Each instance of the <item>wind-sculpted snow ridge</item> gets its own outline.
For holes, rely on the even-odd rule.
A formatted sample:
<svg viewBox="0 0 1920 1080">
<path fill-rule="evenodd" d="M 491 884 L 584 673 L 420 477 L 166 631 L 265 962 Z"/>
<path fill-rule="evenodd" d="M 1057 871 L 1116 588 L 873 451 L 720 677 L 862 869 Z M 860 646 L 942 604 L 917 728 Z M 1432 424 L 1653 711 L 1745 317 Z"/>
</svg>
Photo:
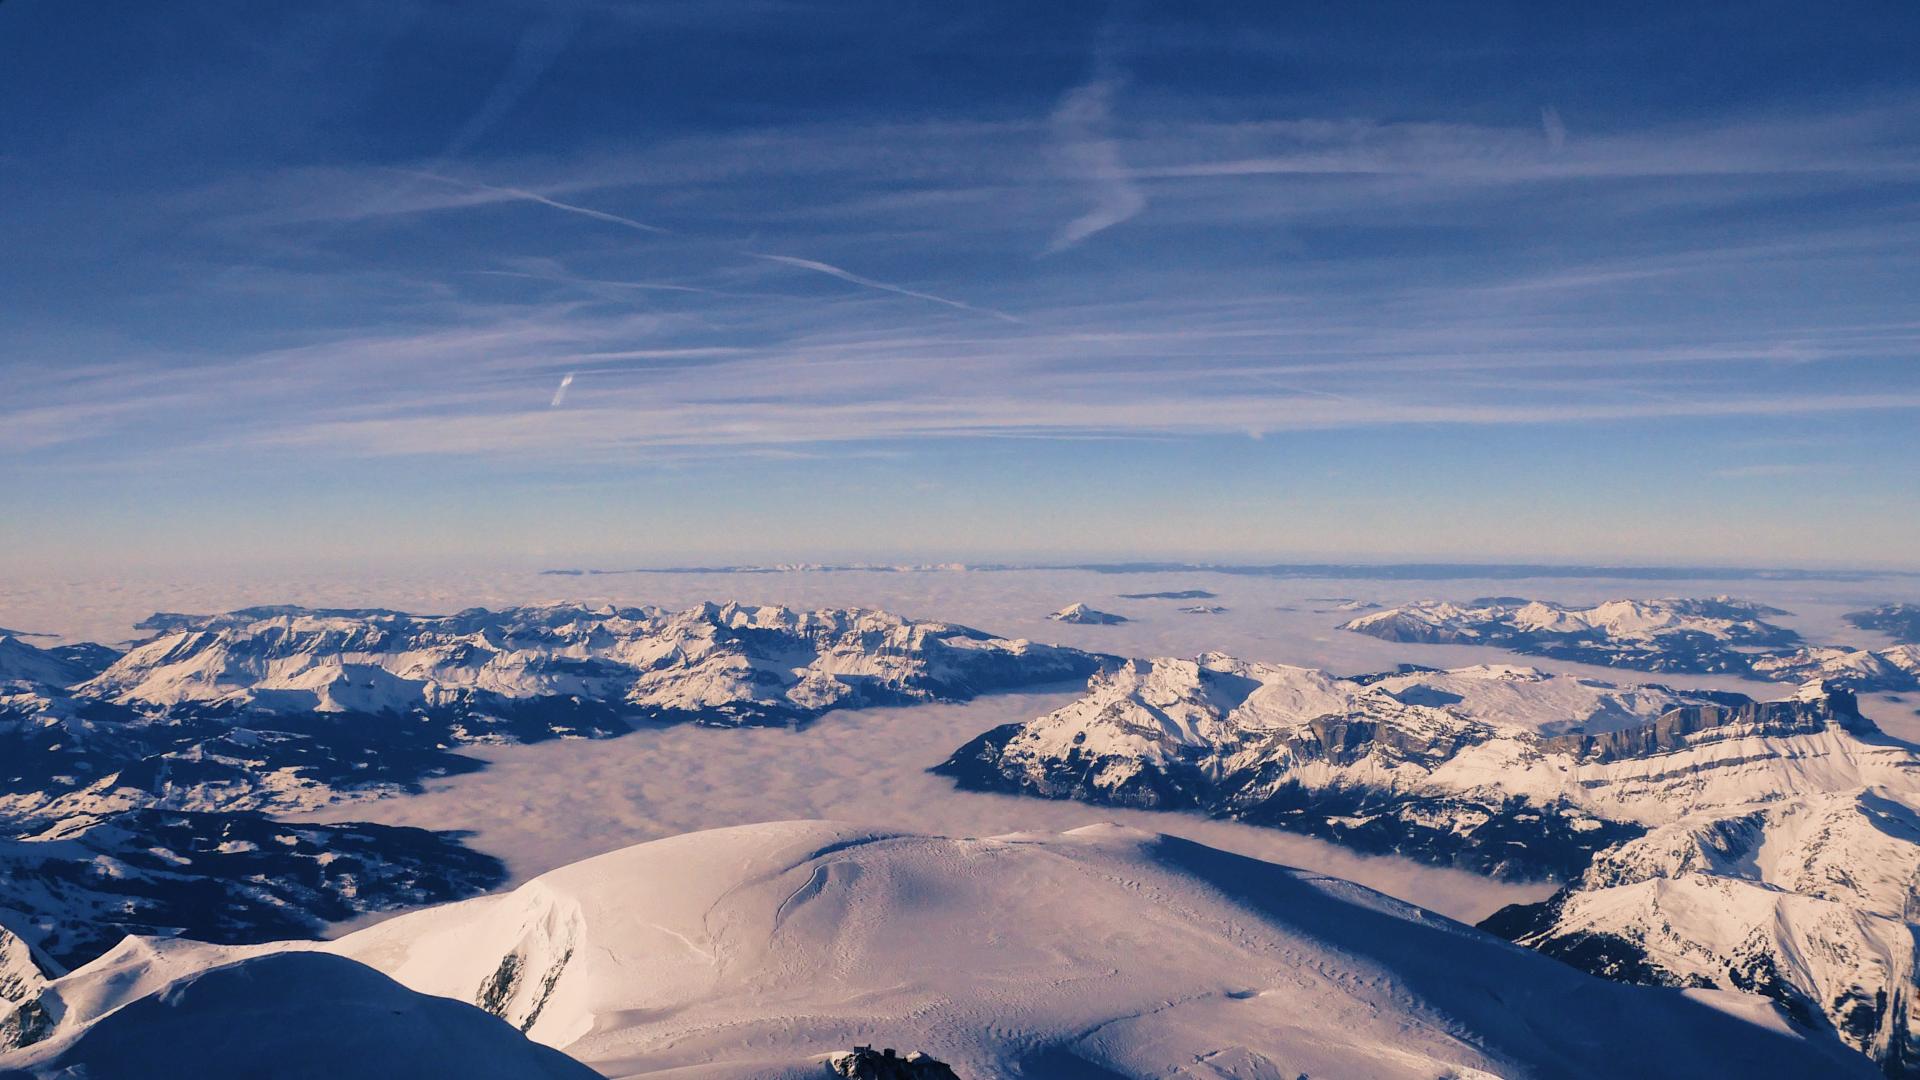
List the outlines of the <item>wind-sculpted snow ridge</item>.
<svg viewBox="0 0 1920 1080">
<path fill-rule="evenodd" d="M 1515 597 L 1490 597 L 1458 605 L 1444 601 L 1427 601 L 1376 611 L 1344 623 L 1342 629 L 1399 642 L 1491 645 L 1530 655 L 1656 672 L 1748 674 L 1753 649 L 1795 647 L 1801 642 L 1796 632 L 1763 620 L 1787 613 L 1779 609 L 1723 597 L 1696 599 L 1615 600 L 1584 609 Z"/>
<path fill-rule="evenodd" d="M 1091 680 L 1087 696 L 1045 717 L 988 732 L 936 769 L 968 787 L 1135 806 L 1196 810 L 1318 835 L 1360 849 L 1464 866 L 1501 877 L 1553 877 L 1568 884 L 1546 904 L 1503 911 L 1485 926 L 1606 977 L 1651 984 L 1744 990 L 1767 996 L 1807 1027 L 1830 1031 L 1900 1075 L 1912 1074 L 1913 915 L 1920 907 L 1920 752 L 1884 736 L 1859 713 L 1852 693 L 1813 683 L 1785 701 L 1754 702 L 1740 695 L 1625 686 L 1499 665 L 1349 678 L 1210 655 L 1194 660 L 1137 661 Z"/>
<path fill-rule="evenodd" d="M 240 949 L 137 939 L 46 986 L 36 1000 L 59 1021 L 46 1048 L 96 1041 L 207 972 L 242 970 L 297 950 L 367 965 L 415 992 L 472 1003 L 609 1076 L 735 1080 L 829 1076 L 850 1046 L 907 1046 L 967 1077 L 1223 1077 L 1361 1076 L 1429 1080 L 1436 1076 L 1869 1077 L 1870 1066 L 1829 1038 L 1793 1031 L 1765 1002 L 1735 994 L 1631 987 L 1605 981 L 1350 883 L 1116 826 L 979 839 L 946 839 L 822 822 L 781 822 L 694 833 L 627 848 L 553 871 L 511 892 L 409 914 L 333 941 Z M 55 1056 L 31 1047 L 0 1064 Z"/>
</svg>

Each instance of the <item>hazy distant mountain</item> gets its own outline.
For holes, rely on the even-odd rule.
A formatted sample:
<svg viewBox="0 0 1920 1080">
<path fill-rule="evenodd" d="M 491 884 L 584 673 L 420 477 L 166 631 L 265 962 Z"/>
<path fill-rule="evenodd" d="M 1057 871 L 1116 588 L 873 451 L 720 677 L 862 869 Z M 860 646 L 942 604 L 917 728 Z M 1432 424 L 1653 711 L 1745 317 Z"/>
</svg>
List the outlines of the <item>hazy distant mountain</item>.
<svg viewBox="0 0 1920 1080">
<path fill-rule="evenodd" d="M 1798 682 L 1821 680 L 1863 691 L 1920 691 L 1920 645 L 1908 644 L 1877 650 L 1852 649 L 1845 647 L 1812 647 L 1755 657 L 1752 662 L 1752 673 L 1758 677 Z"/>
<path fill-rule="evenodd" d="M 1886 577 L 1913 577 L 1906 573 L 1870 570 L 1682 566 L 1509 563 L 1301 563 L 1249 564 L 1174 562 L 1135 562 L 1127 563 L 978 563 L 844 564 L 800 563 L 654 567 L 615 569 L 559 568 L 540 571 L 545 575 L 563 576 L 824 573 L 994 573 L 1044 571 L 1082 571 L 1109 575 L 1213 573 L 1236 576 L 1302 580 L 1401 580 L 1405 581 L 1567 579 L 1654 581 L 1866 581 Z"/>
<path fill-rule="evenodd" d="M 1083 603 L 1074 603 L 1049 615 L 1049 619 L 1066 623 L 1086 625 L 1112 625 L 1128 622 L 1127 617 L 1094 609 Z"/>
<path fill-rule="evenodd" d="M 1906 644 L 1920 644 L 1920 604 L 1894 603 L 1867 610 L 1849 613 L 1843 617 L 1851 624 L 1859 628 L 1881 631 L 1893 637 L 1898 642 Z"/>
<path fill-rule="evenodd" d="M 1647 671 L 1747 673 L 1751 668 L 1750 649 L 1795 646 L 1800 641 L 1795 631 L 1763 621 L 1786 611 L 1723 597 L 1704 599 L 1617 600 L 1584 609 L 1514 597 L 1492 597 L 1457 605 L 1442 601 L 1428 601 L 1376 611 L 1344 623 L 1341 628 L 1393 641 L 1429 643 L 1493 645 L 1522 653 Z"/>
<path fill-rule="evenodd" d="M 1359 1076 L 1429 1080 L 1437 1076 L 1591 1076 L 1596 1046 L 1606 1045 L 1606 1070 L 1636 1078 L 1870 1076 L 1866 1063 L 1827 1038 L 1795 1036 L 1756 999 L 1614 985 L 1345 881 L 1279 867 L 1181 840 L 1109 826 L 981 839 L 938 839 L 822 822 L 782 822 L 687 834 L 610 853 L 544 874 L 513 892 L 409 914 L 330 942 L 242 950 L 136 941 L 44 987 L 36 1000 L 60 1022 L 46 1045 L 11 1060 L 78 1061 L 70 1046 L 153 1046 L 162 1029 L 144 1022 L 222 973 L 261 970 L 268 1006 L 309 997 L 321 1008 L 306 1026 L 338 1023 L 332 1012 L 363 996 L 384 1007 L 394 996 L 338 964 L 368 964 L 415 992 L 475 1003 L 506 1023 L 611 1075 L 695 1075 L 711 1080 L 829 1076 L 825 1063 L 853 1043 L 910 1047 L 950 1064 L 959 1077 L 1084 1076 L 1131 1078 L 1201 1075 L 1258 1077 Z M 268 1008 L 240 1047 L 303 1022 Z M 476 1047 L 513 1046 L 475 1029 Z M 372 1035 L 409 1038 L 381 1022 Z"/>
<path fill-rule="evenodd" d="M 1786 612 L 1725 597 L 1706 599 L 1615 600 L 1588 608 L 1576 608 L 1513 597 L 1495 597 L 1458 604 L 1430 600 L 1379 611 L 1349 621 L 1341 628 L 1393 641 L 1496 646 L 1524 654 L 1653 672 L 1724 673 L 1799 683 L 1820 679 L 1860 691 L 1920 690 L 1920 645 L 1873 651 L 1840 646 L 1807 646 L 1793 630 L 1763 620 Z"/>
<path fill-rule="evenodd" d="M 1375 602 L 1343 597 L 1315 597 L 1307 598 L 1309 602 L 1327 605 L 1313 609 L 1318 613 L 1373 611 L 1383 606 Z"/>
</svg>

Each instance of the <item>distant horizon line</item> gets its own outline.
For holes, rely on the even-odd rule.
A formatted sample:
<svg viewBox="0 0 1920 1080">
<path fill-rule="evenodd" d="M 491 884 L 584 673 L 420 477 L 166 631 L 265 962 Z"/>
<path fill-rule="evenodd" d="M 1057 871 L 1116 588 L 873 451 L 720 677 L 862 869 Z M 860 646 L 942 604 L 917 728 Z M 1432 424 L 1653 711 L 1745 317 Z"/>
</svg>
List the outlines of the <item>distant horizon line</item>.
<svg viewBox="0 0 1920 1080">
<path fill-rule="evenodd" d="M 541 576 L 579 576 L 826 573 L 906 573 L 1082 571 L 1105 574 L 1207 573 L 1288 579 L 1336 579 L 1415 580 L 1573 578 L 1616 580 L 1859 581 L 1890 577 L 1920 577 L 1920 570 L 1843 568 L 1743 567 L 1688 565 L 1620 565 L 1577 563 L 1510 562 L 1490 563 L 1452 562 L 1341 563 L 1323 562 L 1229 563 L 1153 561 L 1065 563 L 971 563 L 952 561 L 920 563 L 815 563 L 807 562 L 622 568 L 555 568 L 538 571 Z"/>
</svg>

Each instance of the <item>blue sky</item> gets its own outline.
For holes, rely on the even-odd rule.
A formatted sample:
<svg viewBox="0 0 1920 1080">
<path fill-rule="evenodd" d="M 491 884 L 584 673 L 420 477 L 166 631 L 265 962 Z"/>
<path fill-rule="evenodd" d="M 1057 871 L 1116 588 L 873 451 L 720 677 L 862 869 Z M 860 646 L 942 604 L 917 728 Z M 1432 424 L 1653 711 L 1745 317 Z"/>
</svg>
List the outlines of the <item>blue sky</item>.
<svg viewBox="0 0 1920 1080">
<path fill-rule="evenodd" d="M 946 559 L 1070 557 L 1564 559 L 1920 566 L 1920 72 L 1920 10 L 1909 4 L 1820 5 L 1226 4 L 427 3 L 85 5 L 15 0 L 0 10 L 0 414 L 0 543 L 20 565 L 84 572 L 200 561 Z"/>
</svg>

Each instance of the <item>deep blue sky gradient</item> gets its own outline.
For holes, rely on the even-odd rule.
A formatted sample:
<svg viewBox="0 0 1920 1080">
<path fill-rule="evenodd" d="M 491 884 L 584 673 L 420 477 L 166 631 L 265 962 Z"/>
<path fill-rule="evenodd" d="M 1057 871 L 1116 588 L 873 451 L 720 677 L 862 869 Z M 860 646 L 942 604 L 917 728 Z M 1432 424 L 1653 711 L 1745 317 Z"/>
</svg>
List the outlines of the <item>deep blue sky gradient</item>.
<svg viewBox="0 0 1920 1080">
<path fill-rule="evenodd" d="M 1920 7 L 1910 4 L 1040 4 L 475 2 L 95 4 L 10 0 L 0 10 L 0 425 L 0 545 L 17 565 L 90 572 L 182 562 L 445 557 L 637 563 L 821 559 L 981 560 L 1029 557 L 1486 558 L 1920 566 Z"/>
</svg>

